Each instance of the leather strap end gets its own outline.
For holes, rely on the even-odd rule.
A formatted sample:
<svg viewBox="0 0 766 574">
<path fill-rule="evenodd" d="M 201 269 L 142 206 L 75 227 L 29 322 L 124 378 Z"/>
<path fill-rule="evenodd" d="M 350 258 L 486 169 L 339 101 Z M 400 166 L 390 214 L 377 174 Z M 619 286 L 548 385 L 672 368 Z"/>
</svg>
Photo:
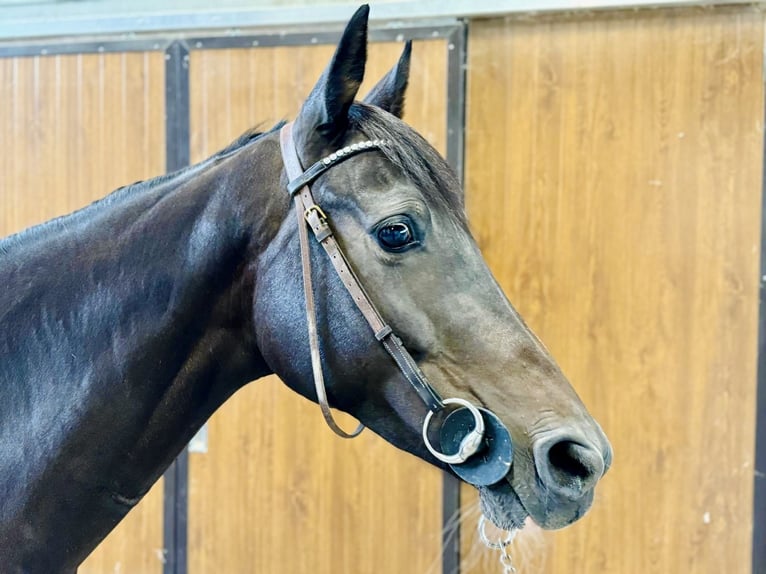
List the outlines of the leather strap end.
<svg viewBox="0 0 766 574">
<path fill-rule="evenodd" d="M 287 189 L 288 194 L 291 198 L 301 191 L 301 190 L 306 184 L 302 177 L 300 177 L 295 180 L 288 182 Z"/>
<path fill-rule="evenodd" d="M 329 225 L 328 226 L 325 222 L 319 229 L 313 228 L 315 236 L 318 242 L 322 243 L 324 240 L 333 235 L 333 232 Z"/>
<path fill-rule="evenodd" d="M 387 324 L 382 327 L 383 328 L 376 332 L 375 335 L 376 340 L 381 341 L 391 334 L 393 332 L 391 327 Z"/>
</svg>

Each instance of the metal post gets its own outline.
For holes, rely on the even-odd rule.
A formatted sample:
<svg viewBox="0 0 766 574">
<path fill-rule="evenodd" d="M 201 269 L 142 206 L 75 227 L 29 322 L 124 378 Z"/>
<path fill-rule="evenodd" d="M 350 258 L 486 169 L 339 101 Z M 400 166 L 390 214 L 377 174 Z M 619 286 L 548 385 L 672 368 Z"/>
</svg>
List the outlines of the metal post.
<svg viewBox="0 0 766 574">
<path fill-rule="evenodd" d="M 465 120 L 465 92 L 466 85 L 465 76 L 467 27 L 462 22 L 449 34 L 447 42 L 448 53 L 447 108 L 447 159 L 457 174 L 460 181 L 464 186 Z M 460 480 L 445 471 L 443 478 L 442 513 L 443 532 L 442 537 L 442 574 L 459 574 L 461 566 L 460 561 Z"/>
<path fill-rule="evenodd" d="M 189 50 L 183 42 L 176 41 L 169 45 L 165 52 L 166 62 L 166 168 L 169 173 L 190 165 L 189 62 Z M 163 574 L 187 574 L 188 490 L 188 448 L 185 448 L 164 474 L 163 531 L 165 554 Z"/>
<path fill-rule="evenodd" d="M 766 574 L 766 496 L 766 164 L 765 162 L 762 185 L 761 246 L 758 333 L 757 384 L 755 447 L 754 484 L 753 517 L 752 558 L 752 574 Z M 766 68 L 765 66 L 762 80 L 766 86 Z M 764 158 L 766 158 L 766 138 L 763 147 Z M 766 59 L 766 45 L 763 52 Z M 763 108 L 766 109 L 766 101 Z"/>
</svg>

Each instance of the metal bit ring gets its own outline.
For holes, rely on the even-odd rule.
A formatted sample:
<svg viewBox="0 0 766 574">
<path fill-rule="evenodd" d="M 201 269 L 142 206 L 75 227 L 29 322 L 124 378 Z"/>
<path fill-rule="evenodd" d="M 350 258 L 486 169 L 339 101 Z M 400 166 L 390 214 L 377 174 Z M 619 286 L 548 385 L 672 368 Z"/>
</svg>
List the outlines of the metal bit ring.
<svg viewBox="0 0 766 574">
<path fill-rule="evenodd" d="M 475 425 L 473 429 L 465 436 L 461 442 L 457 453 L 449 455 L 436 451 L 428 439 L 428 430 L 434 411 L 429 411 L 426 416 L 423 425 L 422 434 L 425 445 L 432 455 L 442 462 L 449 464 L 461 464 L 478 451 L 484 436 L 485 428 L 484 421 L 480 412 L 474 405 L 465 400 L 457 398 L 444 399 L 443 404 L 456 404 L 464 407 L 468 409 L 474 417 Z"/>
</svg>

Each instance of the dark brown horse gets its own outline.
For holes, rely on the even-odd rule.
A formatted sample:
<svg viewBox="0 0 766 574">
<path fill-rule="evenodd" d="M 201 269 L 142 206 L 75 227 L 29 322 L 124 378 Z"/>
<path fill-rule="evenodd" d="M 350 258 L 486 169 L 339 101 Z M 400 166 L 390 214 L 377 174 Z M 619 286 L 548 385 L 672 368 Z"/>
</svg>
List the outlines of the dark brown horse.
<svg viewBox="0 0 766 574">
<path fill-rule="evenodd" d="M 71 573 L 149 489 L 206 419 L 244 383 L 275 373 L 296 392 L 317 401 L 308 337 L 298 229 L 306 224 L 292 209 L 278 130 L 247 134 L 207 161 L 177 173 L 121 189 L 83 210 L 0 241 L 0 572 Z M 313 196 L 329 218 L 329 227 L 369 297 L 417 364 L 408 367 L 440 396 L 457 397 L 493 411 L 511 434 L 515 450 L 511 469 L 490 486 L 480 486 L 483 512 L 499 527 L 516 528 L 529 516 L 544 528 L 560 528 L 580 518 L 592 504 L 594 487 L 611 462 L 610 445 L 540 341 L 528 329 L 495 282 L 467 228 L 458 181 L 443 159 L 401 120 L 409 65 L 409 46 L 400 61 L 363 102 L 354 102 L 366 61 L 367 7 L 361 8 L 351 20 L 330 63 L 292 125 L 292 139 L 303 168 L 346 147 L 354 152 L 313 179 Z M 381 343 L 390 333 L 373 332 L 317 241 L 310 240 L 308 255 L 312 263 L 318 339 L 329 403 L 352 414 L 392 444 L 446 469 L 426 448 L 420 432 L 429 409 Z M 372 148 L 356 153 L 364 141 Z"/>
</svg>

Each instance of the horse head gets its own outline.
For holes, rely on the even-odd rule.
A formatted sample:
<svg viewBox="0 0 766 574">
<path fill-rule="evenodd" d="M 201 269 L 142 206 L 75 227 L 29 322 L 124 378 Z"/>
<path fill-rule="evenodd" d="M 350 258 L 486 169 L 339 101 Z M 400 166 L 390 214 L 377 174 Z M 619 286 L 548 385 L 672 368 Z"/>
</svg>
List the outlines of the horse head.
<svg viewBox="0 0 766 574">
<path fill-rule="evenodd" d="M 355 100 L 365 72 L 368 8 L 362 7 L 349 22 L 332 59 L 292 124 L 292 140 L 302 167 L 333 163 L 312 181 L 313 197 L 365 293 L 417 363 L 426 380 L 440 396 L 458 398 L 492 411 L 509 431 L 514 447 L 512 466 L 497 482 L 479 487 L 483 511 L 499 528 L 519 528 L 528 516 L 544 528 L 561 528 L 580 518 L 592 504 L 595 486 L 608 468 L 612 457 L 609 442 L 549 353 L 511 305 L 483 259 L 466 219 L 459 181 L 442 156 L 402 120 L 411 51 L 408 43 L 398 63 L 361 102 Z M 447 467 L 426 447 L 421 430 L 429 409 L 382 347 L 317 241 L 309 245 L 317 320 L 317 332 L 328 400 L 394 445 L 438 466 Z M 257 260 L 253 313 L 258 349 L 271 368 L 294 390 L 316 401 L 308 339 L 298 234 L 305 222 L 289 210 L 269 246 Z M 353 156 L 335 163 L 339 149 Z M 374 149 L 355 154 L 365 144 Z M 282 174 L 284 187 L 292 179 Z"/>
</svg>

